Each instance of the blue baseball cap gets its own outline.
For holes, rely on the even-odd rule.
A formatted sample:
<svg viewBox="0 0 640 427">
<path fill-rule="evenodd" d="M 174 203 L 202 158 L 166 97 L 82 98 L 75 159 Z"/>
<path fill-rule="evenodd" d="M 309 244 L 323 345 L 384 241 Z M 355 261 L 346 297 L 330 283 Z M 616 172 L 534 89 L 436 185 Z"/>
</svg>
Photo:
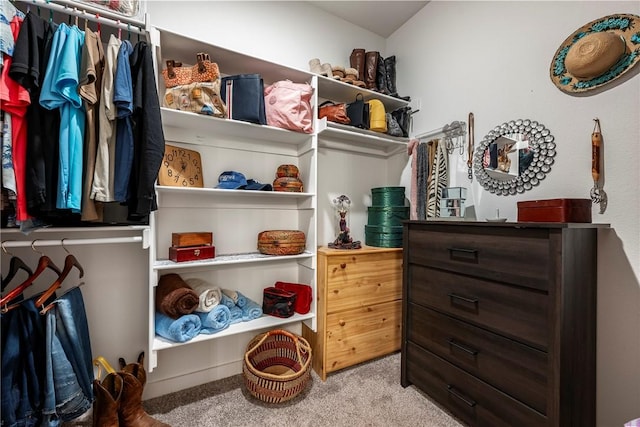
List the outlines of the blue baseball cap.
<svg viewBox="0 0 640 427">
<path fill-rule="evenodd" d="M 234 171 L 226 171 L 221 173 L 218 179 L 218 185 L 214 188 L 223 189 L 241 189 L 246 187 L 247 183 L 246 177 L 242 173 Z"/>
<path fill-rule="evenodd" d="M 243 188 L 246 190 L 255 190 L 268 191 L 272 191 L 272 185 L 267 183 L 268 184 L 264 184 L 259 182 L 252 179 L 248 179 L 250 180 L 247 180 L 247 185 Z"/>
</svg>

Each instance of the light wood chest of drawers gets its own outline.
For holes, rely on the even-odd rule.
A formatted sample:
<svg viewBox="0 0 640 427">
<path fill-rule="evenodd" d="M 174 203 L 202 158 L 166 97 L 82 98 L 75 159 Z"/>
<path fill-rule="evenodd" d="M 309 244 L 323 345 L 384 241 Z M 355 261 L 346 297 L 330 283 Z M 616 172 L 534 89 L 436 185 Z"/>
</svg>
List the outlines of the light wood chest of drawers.
<svg viewBox="0 0 640 427">
<path fill-rule="evenodd" d="M 402 281 L 402 248 L 379 248 L 366 246 L 357 250 L 339 250 L 322 247 L 318 249 L 317 288 L 317 333 L 313 331 L 303 324 L 302 335 L 311 344 L 313 351 L 313 367 L 324 382 L 328 373 L 400 350 L 401 327 Z"/>
<path fill-rule="evenodd" d="M 597 237 L 598 225 L 588 224 L 514 223 L 506 224 L 411 221 L 404 224 L 403 322 L 401 383 L 405 387 L 413 383 L 467 424 L 474 426 L 566 426 L 587 427 L 595 425 Z"/>
</svg>

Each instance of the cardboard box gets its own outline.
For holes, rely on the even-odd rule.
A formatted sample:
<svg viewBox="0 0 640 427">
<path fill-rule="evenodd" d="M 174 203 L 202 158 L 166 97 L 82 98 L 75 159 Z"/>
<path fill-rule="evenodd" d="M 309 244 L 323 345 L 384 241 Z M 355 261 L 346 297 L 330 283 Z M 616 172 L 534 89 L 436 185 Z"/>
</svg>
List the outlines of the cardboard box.
<svg viewBox="0 0 640 427">
<path fill-rule="evenodd" d="M 204 246 L 182 247 L 184 248 L 171 246 L 169 249 L 169 257 L 172 261 L 177 262 L 194 261 L 198 260 L 211 259 L 215 257 L 215 247 L 210 245 L 202 245 Z"/>
<path fill-rule="evenodd" d="M 550 199 L 546 200 L 522 201 L 517 203 L 518 217 L 518 222 L 543 222 L 584 223 L 592 223 L 592 218 L 591 211 L 592 201 L 589 199 Z"/>
<path fill-rule="evenodd" d="M 172 233 L 172 246 L 179 247 L 201 246 L 206 245 L 213 245 L 213 233 L 209 232 L 184 232 L 182 233 Z"/>
</svg>

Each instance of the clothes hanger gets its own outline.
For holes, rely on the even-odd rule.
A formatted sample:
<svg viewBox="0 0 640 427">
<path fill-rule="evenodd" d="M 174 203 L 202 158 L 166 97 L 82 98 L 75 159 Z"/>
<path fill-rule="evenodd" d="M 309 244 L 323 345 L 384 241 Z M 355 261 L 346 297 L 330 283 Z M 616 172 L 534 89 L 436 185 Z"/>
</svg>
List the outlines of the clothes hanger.
<svg viewBox="0 0 640 427">
<path fill-rule="evenodd" d="M 4 240 L 1 244 L 2 251 L 6 254 L 12 256 L 9 266 L 9 270 L 6 276 L 2 278 L 1 285 L 1 291 L 4 291 L 6 287 L 20 270 L 25 271 L 29 276 L 33 274 L 31 268 L 20 258 L 11 253 L 5 248 L 4 244 Z"/>
<path fill-rule="evenodd" d="M 51 269 L 60 276 L 61 271 L 50 258 L 43 253 L 36 250 L 34 245 L 37 240 L 34 240 L 31 245 L 32 250 L 42 255 L 41 256 L 35 271 L 26 280 L 0 300 L 0 306 L 2 307 L 2 311 L 5 312 L 11 309 L 7 304 L 21 294 L 33 283 L 38 276 L 47 269 Z"/>
<path fill-rule="evenodd" d="M 84 271 L 82 266 L 73 254 L 70 253 L 64 245 L 64 239 L 61 240 L 61 245 L 67 254 L 62 272 L 60 273 L 58 278 L 49 287 L 35 302 L 35 306 L 39 308 L 43 308 L 44 303 L 50 298 L 59 287 L 74 267 L 76 267 L 79 271 L 79 277 L 82 278 L 84 274 Z"/>
</svg>

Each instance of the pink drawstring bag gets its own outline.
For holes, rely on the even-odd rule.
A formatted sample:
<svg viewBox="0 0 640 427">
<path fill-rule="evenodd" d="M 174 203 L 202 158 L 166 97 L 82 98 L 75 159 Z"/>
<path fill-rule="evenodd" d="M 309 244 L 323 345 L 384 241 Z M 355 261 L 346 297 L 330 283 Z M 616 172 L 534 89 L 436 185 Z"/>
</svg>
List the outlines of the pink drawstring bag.
<svg viewBox="0 0 640 427">
<path fill-rule="evenodd" d="M 311 103 L 311 98 L 314 90 L 312 86 L 307 83 L 294 83 L 288 79 L 276 82 L 265 88 L 264 92 L 265 100 L 265 109 L 267 124 L 274 127 L 307 133 L 312 133 L 312 124 L 313 117 Z"/>
</svg>

